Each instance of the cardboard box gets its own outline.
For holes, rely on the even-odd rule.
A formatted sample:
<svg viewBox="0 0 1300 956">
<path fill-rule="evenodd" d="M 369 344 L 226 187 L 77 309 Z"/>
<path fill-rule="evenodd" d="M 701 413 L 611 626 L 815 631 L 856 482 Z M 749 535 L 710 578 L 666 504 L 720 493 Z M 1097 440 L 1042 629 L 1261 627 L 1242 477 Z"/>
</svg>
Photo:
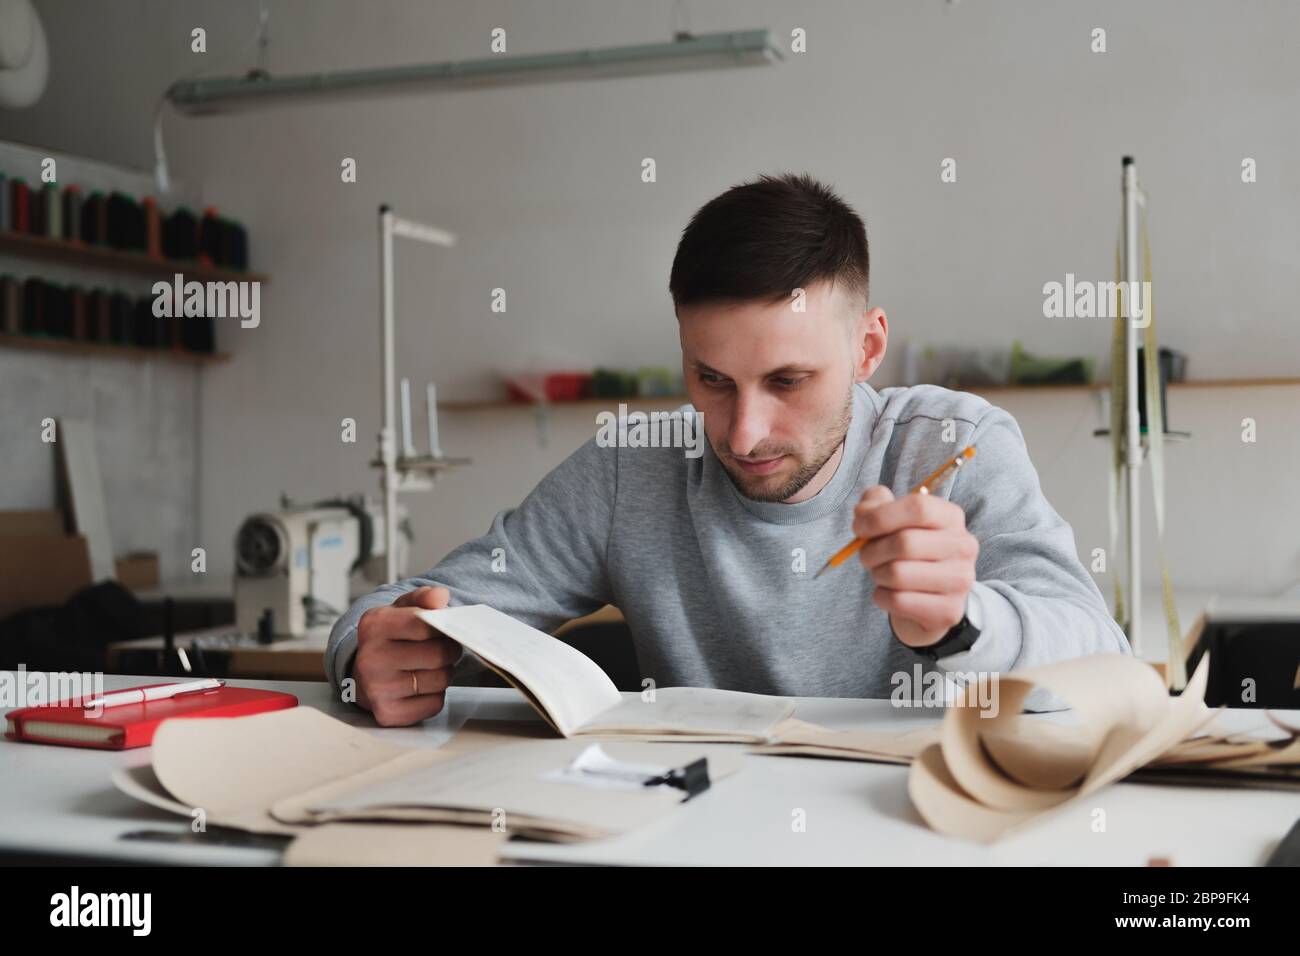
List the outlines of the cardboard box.
<svg viewBox="0 0 1300 956">
<path fill-rule="evenodd" d="M 15 535 L 37 535 L 64 536 L 67 530 L 63 513 L 57 510 L 0 510 L 0 538 Z"/>
<path fill-rule="evenodd" d="M 135 552 L 117 558 L 115 562 L 116 577 L 119 583 L 134 592 L 159 588 L 159 555 L 155 552 Z"/>
<path fill-rule="evenodd" d="M 27 608 L 61 605 L 79 590 L 93 583 L 88 546 L 85 537 L 58 534 L 8 534 L 0 537 L 0 619 Z"/>
</svg>

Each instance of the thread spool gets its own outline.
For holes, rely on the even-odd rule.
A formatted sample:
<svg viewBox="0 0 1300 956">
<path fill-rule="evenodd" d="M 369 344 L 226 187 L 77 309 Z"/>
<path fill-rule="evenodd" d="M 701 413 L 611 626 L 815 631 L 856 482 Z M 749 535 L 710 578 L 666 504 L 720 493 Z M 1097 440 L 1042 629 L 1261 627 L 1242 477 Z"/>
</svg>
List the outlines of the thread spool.
<svg viewBox="0 0 1300 956">
<path fill-rule="evenodd" d="M 152 197 L 146 197 L 143 201 L 143 212 L 145 231 L 145 253 L 153 258 L 158 259 L 162 258 L 162 223 L 156 200 Z"/>
<path fill-rule="evenodd" d="M 31 229 L 30 218 L 30 197 L 28 188 L 24 180 L 17 178 L 11 182 L 11 196 L 12 214 L 11 227 L 15 232 L 29 233 Z"/>
<path fill-rule="evenodd" d="M 65 189 L 62 196 L 63 214 L 63 237 L 66 241 L 75 242 L 81 242 L 83 197 L 79 186 L 72 184 Z"/>
<path fill-rule="evenodd" d="M 43 221 L 43 232 L 46 237 L 54 239 L 63 239 L 62 207 L 60 191 L 54 183 L 46 183 L 42 191 Z"/>
</svg>

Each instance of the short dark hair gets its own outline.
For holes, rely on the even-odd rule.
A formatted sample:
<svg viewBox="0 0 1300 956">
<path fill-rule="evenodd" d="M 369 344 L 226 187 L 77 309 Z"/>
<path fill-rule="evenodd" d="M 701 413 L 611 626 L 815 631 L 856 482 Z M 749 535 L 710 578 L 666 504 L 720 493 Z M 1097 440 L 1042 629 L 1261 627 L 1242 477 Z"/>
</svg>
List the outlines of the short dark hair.
<svg viewBox="0 0 1300 956">
<path fill-rule="evenodd" d="M 865 226 L 861 218 L 832 189 L 806 174 L 761 175 L 757 180 L 733 187 L 698 210 L 682 233 L 672 267 L 669 286 L 675 308 L 713 302 L 773 301 L 790 297 L 793 291 L 828 279 L 859 298 L 865 308 L 869 286 L 869 250 Z"/>
</svg>

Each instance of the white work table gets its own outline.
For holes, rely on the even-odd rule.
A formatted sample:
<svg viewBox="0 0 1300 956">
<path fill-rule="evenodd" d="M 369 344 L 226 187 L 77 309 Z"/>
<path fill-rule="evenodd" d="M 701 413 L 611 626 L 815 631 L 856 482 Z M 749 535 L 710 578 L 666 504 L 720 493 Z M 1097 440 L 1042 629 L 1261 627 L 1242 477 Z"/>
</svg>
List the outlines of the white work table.
<svg viewBox="0 0 1300 956">
<path fill-rule="evenodd" d="M 507 859 L 581 864 L 722 865 L 1144 865 L 1152 858 L 1166 858 L 1175 866 L 1261 865 L 1300 815 L 1295 792 L 1118 783 L 990 847 L 942 837 L 929 829 L 912 808 L 906 790 L 907 767 L 825 759 L 748 755 L 742 771 L 687 803 L 663 822 L 625 837 L 592 843 L 564 845 L 511 841 L 503 851 Z M 123 833 L 145 830 L 188 833 L 189 820 L 143 805 L 115 790 L 109 776 L 115 768 L 149 763 L 150 748 L 116 752 L 0 741 L 0 852 L 72 855 L 107 860 L 187 864 L 274 864 L 280 857 L 276 850 L 122 840 Z M 513 689 L 451 688 L 443 714 L 414 728 L 376 728 L 370 716 L 340 703 L 326 684 L 314 682 L 231 681 L 295 694 L 300 702 L 404 745 L 437 748 L 468 719 L 536 719 L 535 713 Z M 938 720 L 942 711 L 896 709 L 886 700 L 798 699 L 796 717 L 835 728 L 910 729 Z M 1262 711 L 1234 710 L 1222 718 L 1241 731 L 1267 725 Z M 150 682 L 149 678 L 108 675 L 104 687 L 111 690 Z M 1105 832 L 1094 832 L 1096 809 L 1105 810 Z M 1300 723 L 1300 711 L 1282 712 Z M 793 825 L 797 816 L 805 822 L 801 833 Z"/>
</svg>

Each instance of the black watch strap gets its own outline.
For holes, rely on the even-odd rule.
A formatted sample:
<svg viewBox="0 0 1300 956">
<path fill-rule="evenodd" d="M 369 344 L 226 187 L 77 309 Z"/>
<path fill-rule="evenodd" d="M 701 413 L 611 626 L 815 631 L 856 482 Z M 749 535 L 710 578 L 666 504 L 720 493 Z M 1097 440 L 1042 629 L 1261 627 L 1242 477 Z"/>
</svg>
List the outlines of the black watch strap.
<svg viewBox="0 0 1300 956">
<path fill-rule="evenodd" d="M 940 640 L 933 644 L 915 649 L 918 653 L 934 662 L 939 658 L 968 650 L 978 639 L 980 632 L 966 615 L 962 620 L 945 634 Z"/>
</svg>

